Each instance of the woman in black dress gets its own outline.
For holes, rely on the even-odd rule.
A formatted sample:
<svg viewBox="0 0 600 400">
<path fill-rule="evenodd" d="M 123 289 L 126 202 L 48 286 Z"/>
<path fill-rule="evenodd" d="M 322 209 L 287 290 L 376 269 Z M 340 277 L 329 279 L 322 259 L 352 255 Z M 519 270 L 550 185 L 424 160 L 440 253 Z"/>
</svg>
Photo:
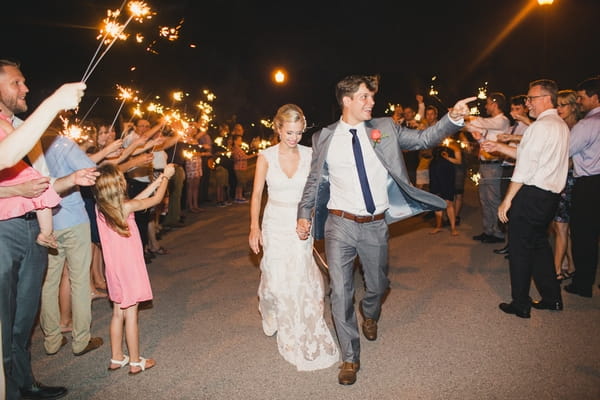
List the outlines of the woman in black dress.
<svg viewBox="0 0 600 400">
<path fill-rule="evenodd" d="M 451 229 L 451 234 L 454 236 L 459 235 L 456 229 L 454 204 L 456 168 L 462 161 L 460 146 L 452 138 L 447 138 L 438 146 L 433 151 L 433 158 L 430 164 L 429 170 L 430 176 L 430 189 L 431 193 L 438 195 L 446 201 L 447 207 L 446 209 Z M 436 224 L 435 228 L 429 233 L 434 234 L 439 233 L 442 229 L 442 221 L 443 211 L 435 211 Z"/>
</svg>

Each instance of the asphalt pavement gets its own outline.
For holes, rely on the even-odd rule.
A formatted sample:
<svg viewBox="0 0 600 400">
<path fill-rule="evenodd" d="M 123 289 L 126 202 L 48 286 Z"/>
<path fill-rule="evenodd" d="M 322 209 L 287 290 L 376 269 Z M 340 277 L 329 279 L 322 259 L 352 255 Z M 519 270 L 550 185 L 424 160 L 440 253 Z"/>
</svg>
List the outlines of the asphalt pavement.
<svg viewBox="0 0 600 400">
<path fill-rule="evenodd" d="M 510 300 L 508 261 L 491 251 L 501 245 L 476 243 L 471 237 L 482 232 L 476 189 L 469 180 L 458 237 L 451 236 L 448 228 L 436 235 L 429 235 L 434 220 L 417 216 L 390 226 L 390 270 L 391 290 L 383 307 L 377 342 L 361 341 L 361 368 L 354 386 L 342 386 L 337 383 L 338 366 L 314 372 L 299 372 L 279 356 L 275 337 L 266 337 L 262 331 L 257 296 L 260 275 L 257 258 L 248 248 L 249 204 L 236 204 L 222 209 L 208 205 L 203 213 L 187 215 L 185 226 L 170 232 L 160 241 L 170 254 L 157 257 L 148 267 L 155 299 L 139 312 L 141 355 L 157 359 L 157 366 L 135 376 L 128 376 L 127 368 L 114 372 L 107 372 L 110 355 L 109 339 L 110 305 L 107 300 L 94 300 L 92 335 L 104 337 L 105 343 L 100 349 L 79 357 L 72 356 L 69 343 L 55 356 L 47 356 L 43 350 L 41 330 L 36 326 L 32 340 L 32 363 L 36 378 L 45 384 L 68 386 L 68 399 L 452 399 L 600 399 L 600 290 L 595 286 L 593 299 L 563 293 L 565 309 L 561 312 L 532 310 L 531 320 L 505 314 L 498 309 L 498 303 Z M 361 276 L 356 272 L 357 303 L 364 293 Z M 328 297 L 325 319 L 332 328 Z M 540 298 L 533 286 L 530 297 Z"/>
</svg>

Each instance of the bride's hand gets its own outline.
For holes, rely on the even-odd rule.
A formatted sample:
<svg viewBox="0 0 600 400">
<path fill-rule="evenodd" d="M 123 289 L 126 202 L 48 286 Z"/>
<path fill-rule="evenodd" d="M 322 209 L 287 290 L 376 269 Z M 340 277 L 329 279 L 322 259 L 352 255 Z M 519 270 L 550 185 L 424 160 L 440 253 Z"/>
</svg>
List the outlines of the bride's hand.
<svg viewBox="0 0 600 400">
<path fill-rule="evenodd" d="M 252 229 L 250 230 L 249 241 L 249 245 L 252 251 L 257 255 L 260 251 L 260 246 L 262 246 L 262 235 L 260 229 Z"/>
</svg>

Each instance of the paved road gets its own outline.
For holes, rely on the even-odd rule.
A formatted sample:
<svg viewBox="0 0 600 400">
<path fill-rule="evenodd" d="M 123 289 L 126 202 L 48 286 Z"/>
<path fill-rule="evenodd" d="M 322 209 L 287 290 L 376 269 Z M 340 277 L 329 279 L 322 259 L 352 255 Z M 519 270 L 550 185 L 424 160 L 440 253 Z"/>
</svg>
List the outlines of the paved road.
<svg viewBox="0 0 600 400">
<path fill-rule="evenodd" d="M 298 372 L 278 355 L 275 337 L 266 337 L 262 332 L 256 294 L 259 280 L 258 259 L 250 254 L 247 243 L 249 221 L 247 204 L 221 208 L 208 207 L 203 214 L 189 216 L 186 227 L 170 232 L 161 242 L 172 253 L 158 258 L 148 266 L 155 297 L 152 306 L 140 312 L 140 342 L 143 355 L 158 360 L 155 368 L 137 376 L 129 376 L 125 370 L 110 373 L 106 370 L 110 356 L 108 331 L 111 309 L 107 300 L 93 302 L 93 334 L 101 336 L 107 341 L 101 349 L 80 357 L 74 357 L 67 346 L 54 356 L 45 356 L 39 327 L 34 331 L 32 353 L 34 371 L 39 380 L 47 384 L 64 384 L 70 388 L 70 399 L 507 399 L 600 399 L 600 291 L 597 287 L 591 300 L 564 293 L 565 312 L 532 311 L 532 319 L 525 320 L 503 314 L 497 304 L 510 298 L 507 261 L 492 252 L 494 245 L 476 243 L 470 238 L 481 229 L 475 189 L 469 184 L 459 237 L 451 237 L 448 230 L 434 236 L 428 234 L 432 222 L 419 216 L 393 225 L 390 232 L 390 266 L 391 292 L 384 306 L 380 324 L 380 338 L 374 342 L 362 341 L 361 369 L 356 385 L 342 388 L 337 382 L 337 367 L 314 372 Z M 362 297 L 361 278 L 357 273 L 357 299 Z M 332 326 L 328 309 L 326 321 Z M 539 298 L 532 288 L 532 298 Z"/>
</svg>

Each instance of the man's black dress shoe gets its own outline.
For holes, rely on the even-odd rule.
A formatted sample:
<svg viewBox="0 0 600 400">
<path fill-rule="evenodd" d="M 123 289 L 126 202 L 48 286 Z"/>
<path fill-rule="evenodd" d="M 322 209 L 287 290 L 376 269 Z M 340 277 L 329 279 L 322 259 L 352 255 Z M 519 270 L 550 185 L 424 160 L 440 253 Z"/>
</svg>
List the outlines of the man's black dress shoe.
<svg viewBox="0 0 600 400">
<path fill-rule="evenodd" d="M 538 300 L 540 301 L 532 301 L 531 304 L 532 307 L 539 310 L 545 310 L 562 311 L 563 309 L 563 305 L 562 301 L 552 302 L 546 302 L 542 300 Z"/>
<path fill-rule="evenodd" d="M 509 251 L 508 244 L 507 245 L 500 249 L 495 249 L 492 251 L 496 254 L 508 254 Z"/>
<path fill-rule="evenodd" d="M 68 392 L 67 388 L 58 386 L 58 387 L 45 386 L 38 382 L 34 382 L 29 388 L 20 389 L 20 392 L 23 399 L 47 399 L 45 400 L 58 399 L 64 397 Z"/>
<path fill-rule="evenodd" d="M 482 241 L 490 236 L 485 233 L 481 233 L 480 235 L 476 235 L 472 237 L 473 240 L 477 240 Z"/>
<path fill-rule="evenodd" d="M 567 292 L 572 294 L 576 294 L 581 296 L 591 298 L 592 296 L 592 291 L 590 288 L 589 291 L 584 291 L 575 286 L 572 282 L 571 284 L 565 286 L 564 289 Z"/>
<path fill-rule="evenodd" d="M 488 236 L 480 241 L 483 243 L 502 243 L 504 242 L 504 238 L 500 238 L 495 236 Z"/>
<path fill-rule="evenodd" d="M 504 312 L 508 314 L 513 314 L 521 318 L 530 318 L 530 313 L 529 311 L 519 310 L 515 307 L 513 303 L 499 303 L 499 308 Z"/>
</svg>

